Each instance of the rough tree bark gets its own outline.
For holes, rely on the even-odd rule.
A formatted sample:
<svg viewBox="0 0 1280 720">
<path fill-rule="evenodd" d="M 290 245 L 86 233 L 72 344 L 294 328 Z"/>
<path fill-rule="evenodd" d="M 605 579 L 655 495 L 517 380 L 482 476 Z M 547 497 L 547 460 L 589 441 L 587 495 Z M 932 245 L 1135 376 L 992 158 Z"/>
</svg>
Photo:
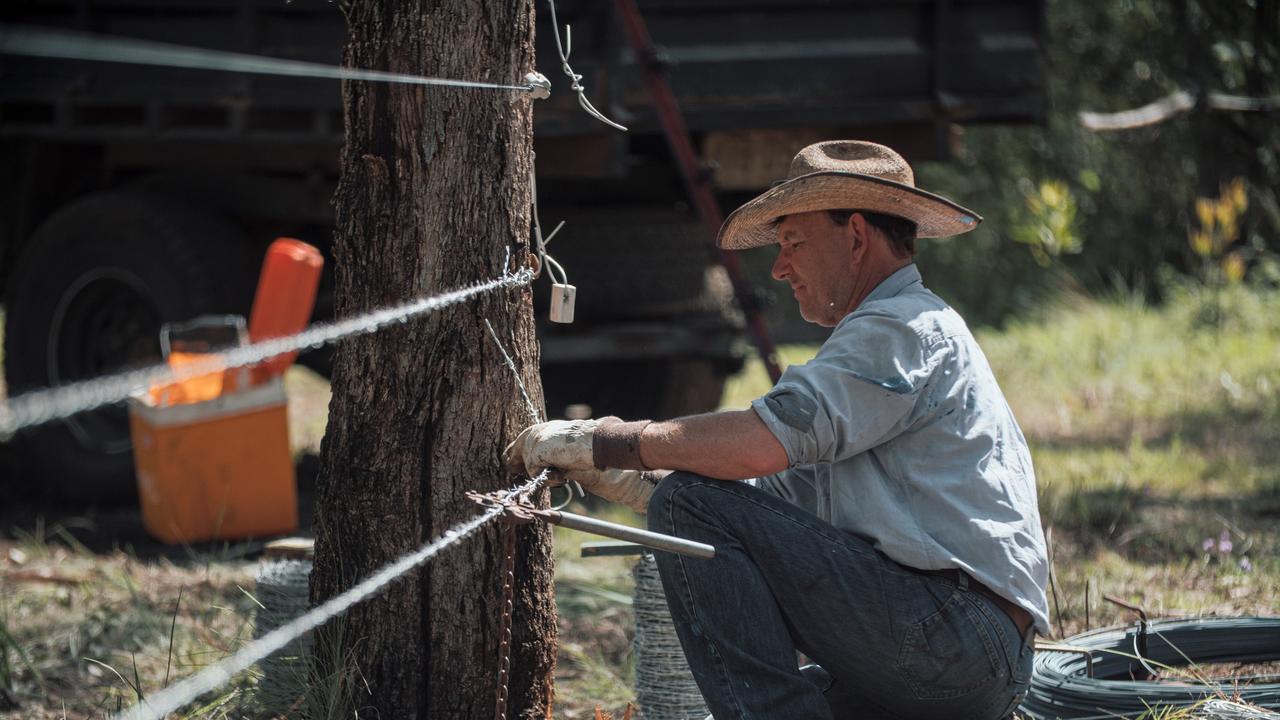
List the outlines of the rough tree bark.
<svg viewBox="0 0 1280 720">
<path fill-rule="evenodd" d="M 503 364 L 482 322 L 488 317 L 513 354 L 535 403 L 542 403 L 530 292 L 509 289 L 340 345 L 335 356 L 333 391 L 318 490 L 313 602 L 331 597 L 383 565 L 480 511 L 462 495 L 469 489 L 492 490 L 512 484 L 501 472 L 501 448 L 528 420 L 513 377 Z M 344 317 L 501 275 L 505 256 L 527 257 L 532 99 L 520 92 L 351 82 L 343 85 L 346 138 L 335 201 L 337 222 L 334 247 L 337 315 Z M 313 695 L 330 694 L 341 677 L 360 716 L 391 718 L 492 718 L 497 677 L 500 524 L 496 523 L 332 622 L 317 639 Z M 350 0 L 344 7 L 350 31 L 343 61 L 350 66 L 517 85 L 533 67 L 533 2 Z M 548 528 L 541 524 L 520 527 L 509 717 L 543 717 L 550 699 L 555 625 Z"/>
</svg>

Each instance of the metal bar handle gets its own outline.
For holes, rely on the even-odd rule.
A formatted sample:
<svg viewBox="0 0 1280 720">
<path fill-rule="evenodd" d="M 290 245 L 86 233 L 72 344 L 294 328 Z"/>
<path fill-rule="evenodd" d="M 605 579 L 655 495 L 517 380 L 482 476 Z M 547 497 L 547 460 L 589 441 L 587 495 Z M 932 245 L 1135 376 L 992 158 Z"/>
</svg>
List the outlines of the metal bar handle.
<svg viewBox="0 0 1280 720">
<path fill-rule="evenodd" d="M 714 558 L 715 548 L 710 545 L 628 526 L 561 511 L 546 510 L 537 512 L 539 516 L 554 524 L 616 539 L 634 542 L 652 549 L 667 551 L 702 559 Z"/>
</svg>

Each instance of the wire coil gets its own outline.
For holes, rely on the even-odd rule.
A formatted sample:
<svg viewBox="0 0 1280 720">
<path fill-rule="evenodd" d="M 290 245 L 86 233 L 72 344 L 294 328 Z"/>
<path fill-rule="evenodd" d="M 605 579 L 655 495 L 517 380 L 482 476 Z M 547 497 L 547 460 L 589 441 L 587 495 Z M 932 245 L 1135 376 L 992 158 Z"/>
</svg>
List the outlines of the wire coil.
<svg viewBox="0 0 1280 720">
<path fill-rule="evenodd" d="M 705 703 L 688 666 L 677 636 L 663 591 L 657 566 L 652 554 L 644 553 L 635 566 L 635 584 L 633 604 L 636 625 L 634 647 L 636 662 L 636 693 L 642 720 L 702 720 L 708 715 Z"/>
<path fill-rule="evenodd" d="M 254 639 L 260 638 L 310 609 L 309 598 L 309 577 L 312 567 L 311 560 L 284 559 L 263 563 L 255 578 L 256 596 L 261 606 L 255 616 Z M 255 696 L 262 709 L 273 716 L 292 710 L 306 691 L 312 640 L 312 636 L 308 633 L 291 641 L 280 650 L 259 661 L 260 675 Z"/>
<path fill-rule="evenodd" d="M 1241 678 L 1222 682 L 1197 680 L 1193 665 L 1204 663 L 1260 663 L 1280 660 L 1280 617 L 1241 617 L 1154 621 L 1148 624 L 1146 661 L 1151 664 L 1190 669 L 1186 677 L 1175 681 L 1142 682 L 1130 680 L 1131 674 L 1143 672 L 1143 666 L 1134 655 L 1137 631 L 1134 627 L 1101 629 L 1068 639 L 1069 645 L 1091 651 L 1094 677 L 1086 676 L 1087 659 L 1080 654 L 1054 650 L 1036 652 L 1031 687 L 1019 711 L 1035 719 L 1112 720 L 1118 717 L 1135 717 L 1160 709 L 1189 708 L 1215 698 L 1231 698 L 1263 708 L 1280 710 L 1280 682 L 1264 682 L 1275 678 L 1252 678 L 1258 681 L 1246 685 Z"/>
</svg>

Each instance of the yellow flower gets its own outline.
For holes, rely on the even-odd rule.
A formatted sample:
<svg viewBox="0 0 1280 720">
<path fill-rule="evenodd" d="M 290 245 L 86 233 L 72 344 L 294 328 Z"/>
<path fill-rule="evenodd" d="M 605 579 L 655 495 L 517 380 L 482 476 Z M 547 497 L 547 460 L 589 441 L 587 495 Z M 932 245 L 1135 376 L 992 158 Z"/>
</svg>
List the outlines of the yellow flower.
<svg viewBox="0 0 1280 720">
<path fill-rule="evenodd" d="M 1223 189 L 1223 197 L 1228 199 L 1234 207 L 1237 213 L 1241 213 L 1248 208 L 1248 198 L 1244 178 L 1237 177 Z"/>
<path fill-rule="evenodd" d="M 1190 238 L 1190 243 L 1192 248 L 1196 254 L 1202 257 L 1207 257 L 1213 252 L 1213 240 L 1209 233 L 1201 231 L 1192 231 Z"/>
<path fill-rule="evenodd" d="M 1233 283 L 1238 282 L 1243 279 L 1246 270 L 1245 263 L 1239 252 L 1232 252 L 1224 257 L 1222 261 L 1222 269 L 1227 280 Z"/>
<path fill-rule="evenodd" d="M 1066 188 L 1061 182 L 1053 181 L 1046 181 L 1041 184 L 1040 190 L 1040 194 L 1045 204 L 1050 207 L 1057 207 L 1062 204 L 1066 193 Z"/>
<path fill-rule="evenodd" d="M 1233 224 L 1237 214 L 1235 207 L 1230 200 L 1224 198 L 1214 203 L 1213 207 L 1216 218 L 1217 225 L 1221 227 L 1225 228 Z"/>
<path fill-rule="evenodd" d="M 1212 230 L 1214 226 L 1215 210 L 1215 204 L 1210 198 L 1196 198 L 1196 212 L 1202 228 L 1206 231 Z"/>
<path fill-rule="evenodd" d="M 1239 231 L 1235 216 L 1233 216 L 1227 221 L 1221 223 L 1221 229 L 1218 235 L 1216 244 L 1220 250 L 1226 246 L 1231 244 L 1238 239 Z"/>
</svg>

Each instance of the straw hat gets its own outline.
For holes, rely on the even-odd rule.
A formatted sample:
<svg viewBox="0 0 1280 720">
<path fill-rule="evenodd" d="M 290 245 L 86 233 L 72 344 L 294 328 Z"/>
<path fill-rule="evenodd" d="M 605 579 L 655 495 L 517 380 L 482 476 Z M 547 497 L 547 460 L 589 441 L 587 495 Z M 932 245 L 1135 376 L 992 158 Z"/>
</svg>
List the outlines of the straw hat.
<svg viewBox="0 0 1280 720">
<path fill-rule="evenodd" d="M 977 214 L 945 198 L 916 188 L 912 169 L 899 154 L 885 146 L 865 141 L 833 140 L 807 146 L 794 157 L 786 180 L 740 207 L 729 216 L 720 230 L 717 242 L 720 248 L 739 250 L 774 243 L 777 239 L 773 223 L 782 216 L 811 211 L 847 209 L 864 210 L 903 218 L 917 223 L 917 237 L 926 238 L 951 236 L 971 231 L 982 219 Z"/>
</svg>

